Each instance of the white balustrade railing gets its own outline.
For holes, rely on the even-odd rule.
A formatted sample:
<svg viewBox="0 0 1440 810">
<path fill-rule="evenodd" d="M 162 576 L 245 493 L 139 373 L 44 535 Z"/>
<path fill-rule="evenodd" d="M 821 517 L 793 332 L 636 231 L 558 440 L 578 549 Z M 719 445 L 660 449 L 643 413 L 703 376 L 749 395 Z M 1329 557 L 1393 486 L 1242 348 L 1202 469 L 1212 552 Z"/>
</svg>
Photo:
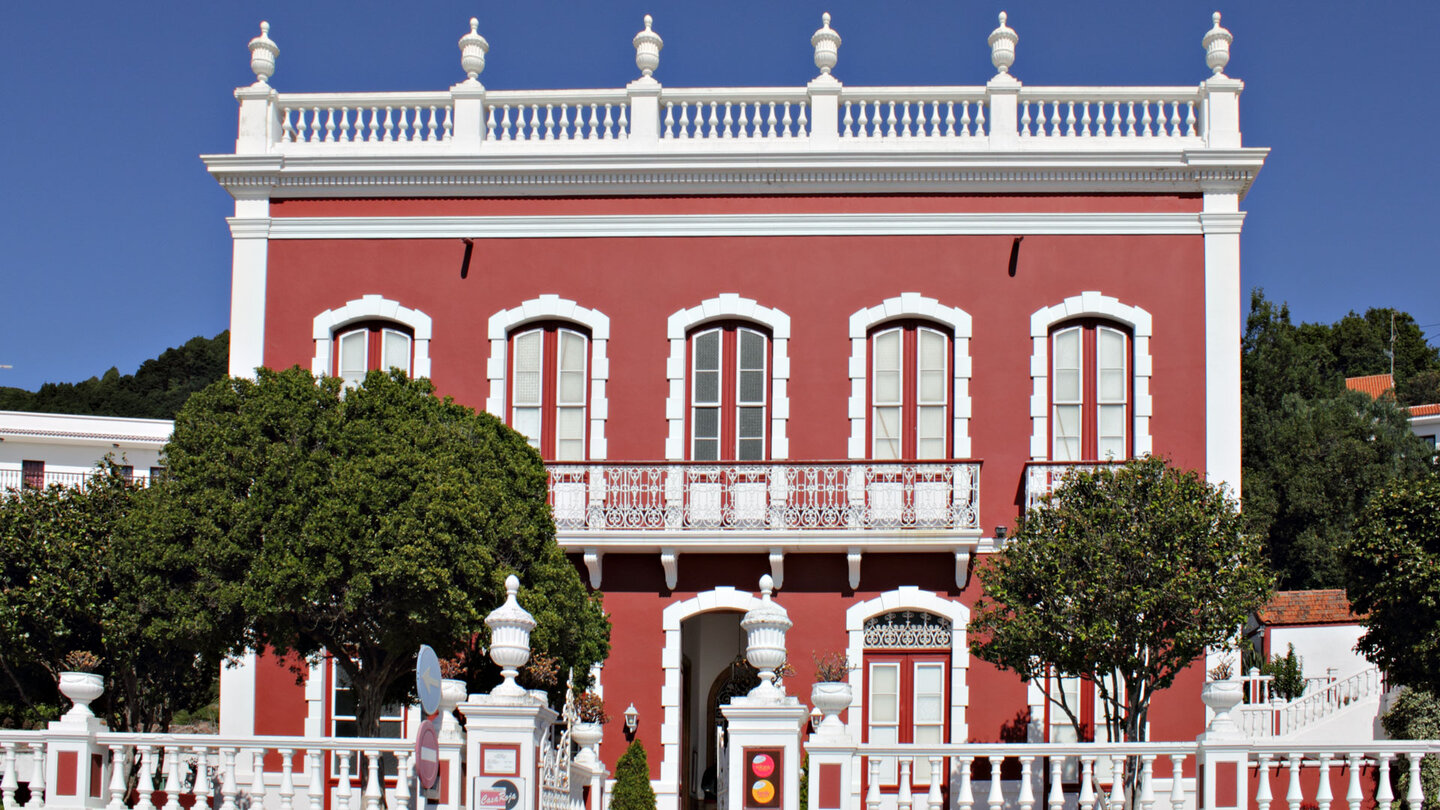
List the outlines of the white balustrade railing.
<svg viewBox="0 0 1440 810">
<path fill-rule="evenodd" d="M 42 489 L 54 485 L 83 488 L 89 485 L 96 475 L 95 471 L 79 472 L 46 471 L 38 473 L 27 473 L 23 470 L 9 469 L 0 469 L 0 494 L 10 490 L 20 490 L 24 488 Z M 148 485 L 151 476 L 148 471 L 135 470 L 132 476 L 131 481 L 142 486 Z"/>
<path fill-rule="evenodd" d="M 280 125 L 279 140 L 282 145 L 309 146 L 317 144 L 440 143 L 451 140 L 453 133 L 453 103 L 449 92 L 379 93 L 279 94 L 277 100 Z"/>
<path fill-rule="evenodd" d="M 892 806 L 901 810 L 999 810 L 1003 807 L 1024 810 L 1075 808 L 1082 810 L 1158 810 L 1197 807 L 1199 796 L 1214 795 L 1217 786 L 1204 784 L 1206 745 L 1194 742 L 927 745 L 862 744 L 855 747 L 852 761 L 864 780 L 859 807 L 871 810 Z M 1331 810 L 1340 799 L 1352 810 L 1364 807 L 1388 810 L 1398 803 L 1420 810 L 1426 799 L 1419 775 L 1422 760 L 1440 756 L 1440 741 L 1379 741 L 1329 746 L 1309 746 L 1302 742 L 1279 744 L 1242 744 L 1247 777 L 1239 787 L 1237 807 L 1269 810 L 1277 800 L 1293 808 L 1309 805 Z M 1402 770 L 1411 776 L 1404 796 L 1396 796 L 1389 776 Z M 844 808 L 859 810 L 847 800 Z"/>
<path fill-rule="evenodd" d="M 979 526 L 979 461 L 944 462 L 712 463 L 548 463 L 550 500 L 557 528 L 561 531 L 642 530 L 764 531 L 769 530 L 874 530 L 901 529 L 976 530 Z"/>
<path fill-rule="evenodd" d="M 1333 717 L 1350 706 L 1371 697 L 1379 697 L 1385 689 L 1383 674 L 1378 668 L 1371 667 L 1343 678 L 1328 681 L 1312 688 L 1307 683 L 1307 693 L 1286 703 L 1276 700 L 1257 701 L 1238 707 L 1238 721 L 1245 732 L 1253 738 L 1282 737 L 1296 734 Z M 1246 690 L 1263 697 L 1271 697 L 1263 686 Z"/>
<path fill-rule="evenodd" d="M 498 142 L 575 141 L 604 141 L 627 140 L 630 132 L 630 112 L 628 98 L 623 90 L 561 90 L 557 91 L 502 91 L 488 93 L 486 101 L 485 124 L 485 140 Z"/>
<path fill-rule="evenodd" d="M 851 140 L 887 140 L 917 138 L 973 138 L 986 136 L 987 97 L 984 87 L 919 87 L 915 88 L 848 88 L 841 93 L 839 137 Z"/>
<path fill-rule="evenodd" d="M 1088 88 L 1051 87 L 1025 87 L 1019 93 L 1019 134 L 1020 138 L 1049 139 L 1085 138 L 1096 140 L 1135 139 L 1192 139 L 1198 143 L 1200 136 L 1198 112 L 1201 97 L 1198 89 L 1164 87 L 1106 88 L 1102 93 Z"/>
<path fill-rule="evenodd" d="M 1073 472 L 1093 472 L 1109 462 L 1074 463 L 1070 462 L 1030 462 L 1026 467 L 1025 490 L 1025 506 L 1027 510 L 1037 505 L 1048 495 L 1062 484 L 1066 476 Z"/>
<path fill-rule="evenodd" d="M 466 101 L 448 91 L 397 93 L 280 93 L 273 98 L 275 125 L 267 130 L 266 152 L 313 154 L 399 149 L 450 154 L 489 149 L 530 150 L 633 151 L 637 148 L 675 148 L 692 141 L 788 144 L 787 149 L 858 149 L 922 139 L 939 148 L 1080 149 L 1148 144 L 1153 148 L 1198 148 L 1208 144 L 1210 122 L 1205 121 L 1205 91 L 1198 87 L 1023 87 L 1003 119 L 995 119 L 993 88 L 985 86 L 934 87 L 857 87 L 818 97 L 808 88 L 663 88 L 641 108 L 631 89 L 485 91 L 482 100 Z M 825 117 L 827 133 L 816 132 L 818 105 L 829 111 Z M 475 103 L 476 118 L 466 119 L 457 104 Z M 644 126 L 636 117 L 653 116 Z M 635 142 L 641 132 L 647 143 Z"/>
<path fill-rule="evenodd" d="M 367 810 L 408 805 L 414 773 L 413 741 L 403 739 L 276 737 L 222 737 L 214 735 L 171 735 L 100 732 L 94 736 L 96 747 L 105 751 L 102 780 L 108 810 L 178 808 L 181 803 L 235 810 L 239 807 L 277 807 L 281 810 L 314 810 L 346 808 Z M 43 790 L 35 776 L 44 772 L 48 732 L 0 730 L 0 789 L 6 809 L 16 807 L 15 796 L 22 783 L 30 787 L 30 809 L 44 807 Z"/>
<path fill-rule="evenodd" d="M 808 96 L 804 88 L 700 88 L 665 90 L 661 96 L 660 139 L 665 140 L 777 140 L 809 137 L 811 118 Z"/>
</svg>

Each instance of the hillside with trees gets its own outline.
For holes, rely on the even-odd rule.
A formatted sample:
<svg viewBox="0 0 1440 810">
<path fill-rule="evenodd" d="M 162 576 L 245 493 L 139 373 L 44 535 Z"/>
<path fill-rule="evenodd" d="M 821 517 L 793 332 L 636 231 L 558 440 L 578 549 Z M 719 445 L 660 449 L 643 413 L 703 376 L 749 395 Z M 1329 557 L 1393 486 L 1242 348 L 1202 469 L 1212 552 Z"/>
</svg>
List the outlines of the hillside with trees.
<svg viewBox="0 0 1440 810">
<path fill-rule="evenodd" d="M 0 387 L 0 410 L 172 419 L 190 395 L 227 375 L 229 339 L 228 330 L 212 338 L 195 337 L 179 347 L 167 349 L 157 357 L 144 361 L 133 375 L 122 375 L 114 366 L 101 376 L 74 383 L 45 383 L 35 392 L 13 387 Z"/>
<path fill-rule="evenodd" d="M 1267 300 L 1261 290 L 1254 291 L 1242 346 L 1243 478 L 1245 510 L 1253 528 L 1263 535 L 1282 589 L 1343 587 L 1345 578 L 1339 550 L 1352 535 L 1369 496 L 1394 479 L 1412 479 L 1431 467 L 1432 452 L 1410 432 L 1405 405 L 1440 402 L 1440 349 L 1427 344 L 1420 328 L 1409 314 L 1383 308 L 1370 309 L 1362 316 L 1352 312 L 1334 324 L 1292 323 L 1287 305 Z M 1377 399 L 1345 389 L 1345 377 L 1389 373 L 1392 316 L 1396 396 Z"/>
</svg>

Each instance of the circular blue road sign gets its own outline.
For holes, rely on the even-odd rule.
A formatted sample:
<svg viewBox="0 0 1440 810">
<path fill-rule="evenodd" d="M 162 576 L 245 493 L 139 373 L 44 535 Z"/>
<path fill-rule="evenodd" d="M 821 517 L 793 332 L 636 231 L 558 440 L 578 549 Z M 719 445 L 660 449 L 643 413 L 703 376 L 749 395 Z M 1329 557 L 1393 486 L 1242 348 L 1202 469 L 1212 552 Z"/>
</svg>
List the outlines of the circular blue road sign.
<svg viewBox="0 0 1440 810">
<path fill-rule="evenodd" d="M 427 645 L 422 645 L 419 650 L 416 663 L 416 685 L 423 713 L 427 716 L 434 714 L 438 708 L 441 692 L 441 674 L 438 658 L 433 649 Z"/>
</svg>

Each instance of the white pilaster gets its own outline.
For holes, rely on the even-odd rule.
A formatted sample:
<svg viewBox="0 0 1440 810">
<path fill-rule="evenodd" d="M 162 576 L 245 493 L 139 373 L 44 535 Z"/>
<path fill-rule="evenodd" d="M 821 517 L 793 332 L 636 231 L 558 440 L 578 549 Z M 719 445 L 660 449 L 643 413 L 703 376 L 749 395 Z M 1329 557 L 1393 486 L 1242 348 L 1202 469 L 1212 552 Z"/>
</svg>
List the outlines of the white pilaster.
<svg viewBox="0 0 1440 810">
<path fill-rule="evenodd" d="M 1226 483 L 1238 498 L 1241 488 L 1241 398 L 1240 375 L 1242 320 L 1240 274 L 1240 234 L 1244 216 L 1239 210 L 1239 193 L 1234 190 L 1205 193 L 1201 218 L 1204 231 L 1205 274 L 1206 464 L 1207 477 L 1210 483 Z"/>
<path fill-rule="evenodd" d="M 264 364 L 264 338 L 269 226 L 269 197 L 257 199 L 236 199 L 235 216 L 228 219 L 233 239 L 229 376 L 253 376 L 256 368 Z"/>
</svg>

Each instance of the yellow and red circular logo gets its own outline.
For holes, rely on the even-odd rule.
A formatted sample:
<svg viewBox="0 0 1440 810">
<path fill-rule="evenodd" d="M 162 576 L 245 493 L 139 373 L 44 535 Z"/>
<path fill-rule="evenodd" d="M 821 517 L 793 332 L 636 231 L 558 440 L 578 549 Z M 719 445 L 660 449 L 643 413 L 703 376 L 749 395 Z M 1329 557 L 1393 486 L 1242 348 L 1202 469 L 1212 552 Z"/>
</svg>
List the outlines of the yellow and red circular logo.
<svg viewBox="0 0 1440 810">
<path fill-rule="evenodd" d="M 751 770 L 754 775 L 763 779 L 767 778 L 773 774 L 775 770 L 775 760 L 770 754 L 763 753 L 753 756 L 751 764 Z"/>
<path fill-rule="evenodd" d="M 761 779 L 753 783 L 751 787 L 751 796 L 754 801 L 759 804 L 768 804 L 775 798 L 775 786 L 769 779 Z"/>
</svg>

